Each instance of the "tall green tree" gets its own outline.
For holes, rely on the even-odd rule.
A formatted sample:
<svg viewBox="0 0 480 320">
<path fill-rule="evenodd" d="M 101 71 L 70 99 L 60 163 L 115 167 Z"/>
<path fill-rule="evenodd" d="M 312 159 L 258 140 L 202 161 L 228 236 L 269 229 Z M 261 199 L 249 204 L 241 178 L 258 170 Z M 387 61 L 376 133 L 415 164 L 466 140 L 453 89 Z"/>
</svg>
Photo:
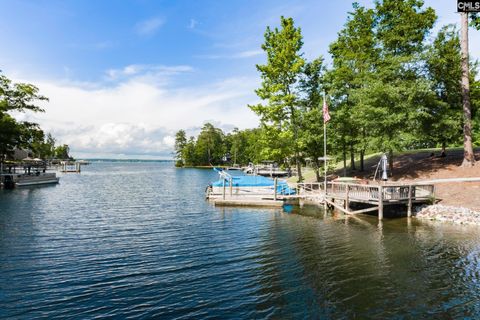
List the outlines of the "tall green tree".
<svg viewBox="0 0 480 320">
<path fill-rule="evenodd" d="M 221 129 L 214 127 L 211 123 L 206 123 L 203 127 L 197 139 L 196 144 L 196 150 L 197 158 L 201 165 L 210 165 L 222 163 L 221 162 L 226 150 L 223 145 L 224 135 Z"/>
<path fill-rule="evenodd" d="M 29 122 L 23 122 L 15 120 L 10 113 L 15 112 L 24 112 L 28 111 L 35 112 L 43 112 L 45 111 L 36 104 L 40 101 L 49 100 L 39 93 L 39 89 L 33 85 L 22 83 L 14 83 L 4 75 L 0 74 L 0 156 L 10 153 L 16 147 L 31 147 L 31 143 L 37 138 L 41 130 L 37 124 Z"/>
<path fill-rule="evenodd" d="M 179 166 L 183 166 L 185 162 L 185 160 L 183 156 L 185 147 L 187 144 L 187 139 L 185 130 L 180 130 L 176 133 L 175 138 L 175 143 L 174 147 L 175 153 L 175 159 L 177 160 L 176 165 Z"/>
<path fill-rule="evenodd" d="M 68 145 L 66 144 L 62 144 L 64 145 L 58 146 L 55 149 L 55 157 L 58 159 L 69 159 L 71 158 L 69 154 L 70 153 L 70 149 Z"/>
<path fill-rule="evenodd" d="M 375 4 L 376 18 L 376 40 L 380 50 L 380 58 L 375 75 L 375 79 L 371 82 L 371 88 L 367 89 L 362 96 L 369 101 L 376 110 L 376 124 L 379 147 L 389 153 L 390 168 L 393 169 L 393 152 L 404 148 L 410 144 L 414 138 L 411 127 L 417 115 L 418 107 L 428 103 L 431 94 L 430 83 L 422 76 L 422 53 L 425 48 L 427 38 L 436 20 L 436 14 L 432 8 L 424 8 L 423 0 L 376 0 Z"/>
<path fill-rule="evenodd" d="M 435 99 L 431 99 L 429 104 L 425 104 L 418 115 L 420 122 L 418 127 L 423 131 L 418 135 L 426 142 L 425 146 L 431 147 L 442 146 L 442 154 L 445 154 L 447 145 L 459 142 L 462 130 L 462 114 L 458 111 L 462 109 L 462 95 L 460 82 L 461 74 L 461 65 L 460 42 L 457 31 L 453 25 L 442 27 L 432 44 L 426 52 L 426 65 L 428 73 Z"/>
<path fill-rule="evenodd" d="M 323 64 L 323 57 L 320 57 L 310 62 L 306 63 L 302 72 L 299 89 L 303 95 L 300 101 L 301 111 L 301 116 L 300 121 L 301 125 L 300 138 L 302 152 L 310 158 L 316 177 L 317 181 L 320 181 L 320 164 L 318 158 L 322 156 L 324 151 L 322 105 L 322 93 L 324 88 L 323 75 L 325 68 Z"/>
<path fill-rule="evenodd" d="M 261 75 L 262 81 L 261 87 L 254 92 L 265 102 L 249 106 L 260 118 L 263 127 L 272 133 L 271 138 L 280 139 L 282 146 L 289 145 L 293 147 L 299 182 L 302 178 L 299 139 L 299 106 L 297 89 L 300 74 L 305 62 L 302 56 L 301 50 L 303 42 L 300 28 L 295 27 L 293 19 L 281 17 L 280 28 L 272 29 L 268 26 L 265 33 L 265 43 L 261 46 L 267 55 L 267 64 L 256 66 Z M 280 148 L 272 151 L 281 152 L 281 156 L 285 158 L 291 156 Z M 271 141 L 272 145 L 279 140 Z"/>
<path fill-rule="evenodd" d="M 475 158 L 473 149 L 472 134 L 472 112 L 470 94 L 470 77 L 469 73 L 470 69 L 469 56 L 469 44 L 468 33 L 469 25 L 467 12 L 464 12 L 460 14 L 461 16 L 461 84 L 462 90 L 463 112 L 464 142 L 464 158 L 462 164 L 463 167 L 472 167 L 475 163 Z"/>
<path fill-rule="evenodd" d="M 370 121 L 368 106 L 363 103 L 362 92 L 374 78 L 380 56 L 380 52 L 376 42 L 375 34 L 376 18 L 375 11 L 354 3 L 344 28 L 339 32 L 337 40 L 330 45 L 330 52 L 333 58 L 333 68 L 328 72 L 327 77 L 330 84 L 330 94 L 333 98 L 335 105 L 332 123 L 334 132 L 333 139 L 342 155 L 344 166 L 344 172 L 346 172 L 347 153 L 350 152 L 351 168 L 355 170 L 355 151 L 360 151 L 360 170 L 364 170 L 364 155 L 370 144 L 371 135 L 375 124 Z"/>
</svg>

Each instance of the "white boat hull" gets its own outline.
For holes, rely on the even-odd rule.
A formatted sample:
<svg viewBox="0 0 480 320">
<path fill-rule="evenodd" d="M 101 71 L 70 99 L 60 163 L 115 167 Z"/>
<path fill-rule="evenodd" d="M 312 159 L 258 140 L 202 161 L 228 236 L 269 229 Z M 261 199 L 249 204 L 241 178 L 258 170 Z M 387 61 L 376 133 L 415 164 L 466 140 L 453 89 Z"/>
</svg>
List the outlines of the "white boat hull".
<svg viewBox="0 0 480 320">
<path fill-rule="evenodd" d="M 58 177 L 57 178 L 55 173 L 39 173 L 41 174 L 21 175 L 14 175 L 13 178 L 16 187 L 28 186 L 48 184 L 55 184 L 59 182 L 59 178 Z"/>
</svg>

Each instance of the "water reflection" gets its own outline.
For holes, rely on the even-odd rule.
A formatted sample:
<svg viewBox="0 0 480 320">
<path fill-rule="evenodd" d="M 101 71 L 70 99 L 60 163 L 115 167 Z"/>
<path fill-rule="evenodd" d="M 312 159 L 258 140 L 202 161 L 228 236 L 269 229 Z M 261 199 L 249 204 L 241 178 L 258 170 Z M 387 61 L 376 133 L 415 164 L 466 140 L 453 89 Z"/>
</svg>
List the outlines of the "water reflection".
<svg viewBox="0 0 480 320">
<path fill-rule="evenodd" d="M 265 243 L 265 252 L 271 252 L 276 248 L 281 250 L 276 256 L 276 268 L 266 267 L 263 278 L 268 280 L 264 291 L 289 292 L 296 305 L 303 307 L 293 310 L 278 310 L 276 315 L 280 317 L 293 313 L 297 316 L 305 315 L 299 310 L 322 317 L 334 316 L 380 318 L 405 315 L 426 317 L 430 315 L 453 317 L 464 317 L 479 313 L 475 302 L 479 297 L 479 247 L 478 228 L 471 228 L 467 231 L 463 227 L 423 224 L 411 218 L 379 221 L 374 217 L 333 215 L 325 217 L 323 213 L 314 218 L 312 212 L 303 208 L 296 211 L 297 216 L 289 220 L 281 219 L 272 221 L 270 240 Z M 272 286 L 272 271 L 276 284 Z"/>
<path fill-rule="evenodd" d="M 413 218 L 387 219 L 380 221 L 374 216 L 347 216 L 311 207 L 293 207 L 291 212 L 276 209 L 216 208 L 205 201 L 203 191 L 206 184 L 216 178 L 214 171 L 193 169 L 177 170 L 170 164 L 146 163 L 129 164 L 106 163 L 89 165 L 81 175 L 65 175 L 56 187 L 0 191 L 0 318 L 64 318 L 73 314 L 79 318 L 153 318 L 170 319 L 193 318 L 209 319 L 270 318 L 479 318 L 480 228 L 420 222 Z"/>
</svg>

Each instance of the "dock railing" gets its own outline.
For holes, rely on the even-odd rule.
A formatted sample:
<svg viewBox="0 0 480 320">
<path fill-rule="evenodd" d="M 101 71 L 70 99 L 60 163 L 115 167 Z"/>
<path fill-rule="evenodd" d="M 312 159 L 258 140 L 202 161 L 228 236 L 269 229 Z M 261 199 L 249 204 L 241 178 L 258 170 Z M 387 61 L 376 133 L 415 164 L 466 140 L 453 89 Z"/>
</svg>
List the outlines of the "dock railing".
<svg viewBox="0 0 480 320">
<path fill-rule="evenodd" d="M 434 185 L 422 184 L 381 184 L 377 185 L 339 182 L 328 182 L 326 195 L 339 199 L 352 201 L 367 202 L 389 201 L 393 202 L 398 201 L 408 201 L 409 199 L 418 200 L 426 200 L 434 198 Z M 298 183 L 296 186 L 299 195 L 325 194 L 323 183 Z"/>
</svg>

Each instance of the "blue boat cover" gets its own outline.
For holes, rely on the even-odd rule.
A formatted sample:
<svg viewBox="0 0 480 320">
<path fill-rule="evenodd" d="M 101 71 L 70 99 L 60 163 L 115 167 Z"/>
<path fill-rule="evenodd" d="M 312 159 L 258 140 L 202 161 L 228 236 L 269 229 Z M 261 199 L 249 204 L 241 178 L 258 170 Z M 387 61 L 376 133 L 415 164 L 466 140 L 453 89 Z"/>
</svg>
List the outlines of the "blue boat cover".
<svg viewBox="0 0 480 320">
<path fill-rule="evenodd" d="M 273 179 L 261 176 L 252 176 L 245 175 L 241 176 L 232 176 L 232 186 L 237 187 L 266 187 L 271 186 L 273 191 L 274 183 Z M 277 192 L 284 194 L 289 194 L 287 195 L 295 194 L 295 190 L 288 187 L 287 183 L 282 180 L 277 180 Z M 212 186 L 217 187 L 223 187 L 223 178 L 212 183 Z M 230 181 L 225 179 L 225 185 L 230 187 Z"/>
</svg>

